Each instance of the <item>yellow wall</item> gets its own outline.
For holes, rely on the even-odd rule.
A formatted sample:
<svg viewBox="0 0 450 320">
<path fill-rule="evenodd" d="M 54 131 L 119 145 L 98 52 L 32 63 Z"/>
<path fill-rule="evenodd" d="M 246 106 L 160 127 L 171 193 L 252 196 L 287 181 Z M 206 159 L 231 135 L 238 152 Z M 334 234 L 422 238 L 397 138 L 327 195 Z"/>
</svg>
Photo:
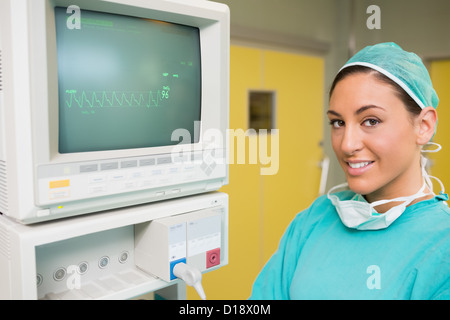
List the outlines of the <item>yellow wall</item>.
<svg viewBox="0 0 450 320">
<path fill-rule="evenodd" d="M 256 135 L 247 136 L 245 150 L 239 149 L 236 140 L 230 156 L 230 176 L 229 185 L 220 190 L 229 194 L 229 265 L 210 273 L 203 274 L 203 285 L 208 299 L 247 299 L 250 295 L 253 282 L 264 265 L 276 249 L 279 241 L 289 223 L 298 212 L 308 207 L 318 194 L 320 174 L 319 162 L 323 156 L 319 144 L 322 138 L 323 88 L 323 58 L 314 57 L 236 46 L 231 47 L 230 92 L 230 129 L 248 129 L 248 90 L 272 90 L 276 92 L 276 126 L 279 130 L 278 138 L 268 135 L 268 143 L 276 145 L 279 138 L 279 169 L 276 175 L 261 175 L 260 169 L 271 165 L 250 164 L 250 154 L 249 145 L 254 142 L 258 142 L 261 137 Z M 246 155 L 245 164 L 238 164 L 237 158 L 244 151 Z M 196 299 L 197 295 L 194 290 L 188 287 L 188 299 Z"/>
<path fill-rule="evenodd" d="M 439 178 L 447 189 L 447 193 L 450 188 L 450 168 L 449 164 L 450 156 L 450 77 L 450 60 L 441 60 L 432 62 L 430 72 L 433 84 L 434 87 L 440 99 L 439 104 L 437 109 L 438 113 L 438 122 L 436 134 L 433 139 L 434 142 L 438 143 L 442 146 L 442 150 L 437 153 L 426 154 L 426 156 L 433 160 L 433 165 L 431 169 L 431 174 Z M 440 192 L 438 185 L 434 184 L 436 193 Z"/>
<path fill-rule="evenodd" d="M 267 261 L 276 249 L 279 241 L 289 223 L 298 212 L 309 206 L 318 194 L 320 175 L 319 163 L 322 156 L 322 150 L 319 144 L 322 139 L 323 93 L 323 59 L 316 57 L 312 57 L 269 51 L 263 52 L 265 64 L 263 87 L 277 90 L 278 109 L 277 117 L 280 139 L 280 161 L 279 172 L 275 175 L 267 175 L 262 177 L 262 192 L 264 220 L 263 230 L 263 264 Z"/>
</svg>

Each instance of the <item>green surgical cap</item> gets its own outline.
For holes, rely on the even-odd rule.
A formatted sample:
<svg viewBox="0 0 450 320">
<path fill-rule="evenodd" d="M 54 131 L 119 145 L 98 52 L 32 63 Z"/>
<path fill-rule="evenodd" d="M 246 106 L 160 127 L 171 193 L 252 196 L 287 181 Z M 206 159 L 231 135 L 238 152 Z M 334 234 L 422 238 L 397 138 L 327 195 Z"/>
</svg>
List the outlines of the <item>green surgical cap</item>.
<svg viewBox="0 0 450 320">
<path fill-rule="evenodd" d="M 421 59 L 415 53 L 404 51 L 398 44 L 392 43 L 382 43 L 366 47 L 354 55 L 341 69 L 356 65 L 365 66 L 380 72 L 395 82 L 423 109 L 428 106 L 437 107 L 439 99 L 434 89 L 428 72 Z"/>
</svg>

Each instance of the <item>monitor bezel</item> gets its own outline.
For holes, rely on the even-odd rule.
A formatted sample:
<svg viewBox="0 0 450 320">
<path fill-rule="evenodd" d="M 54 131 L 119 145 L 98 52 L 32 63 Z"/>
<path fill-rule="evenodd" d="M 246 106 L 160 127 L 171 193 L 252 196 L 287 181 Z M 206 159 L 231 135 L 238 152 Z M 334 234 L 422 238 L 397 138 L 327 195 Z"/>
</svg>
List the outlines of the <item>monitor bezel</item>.
<svg viewBox="0 0 450 320">
<path fill-rule="evenodd" d="M 144 148 L 72 153 L 63 154 L 58 152 L 58 138 L 59 134 L 58 123 L 58 92 L 53 89 L 58 87 L 55 17 L 54 8 L 58 6 L 66 7 L 70 5 L 76 5 L 83 9 L 142 18 L 153 19 L 195 27 L 199 29 L 200 35 L 202 87 L 200 126 L 198 142 L 184 146 L 183 150 L 196 151 L 213 148 L 224 148 L 225 141 L 219 143 L 203 141 L 203 133 L 209 129 L 221 129 L 224 139 L 228 125 L 228 119 L 224 122 L 222 118 L 227 116 L 220 104 L 227 103 L 228 97 L 224 97 L 223 83 L 217 83 L 209 79 L 217 79 L 218 68 L 224 68 L 221 50 L 223 43 L 218 34 L 223 34 L 221 19 L 226 17 L 215 10 L 211 11 L 204 7 L 206 1 L 201 1 L 201 8 L 196 9 L 192 4 L 200 1 L 187 1 L 186 4 L 164 0 L 148 1 L 133 0 L 126 3 L 119 1 L 65 0 L 35 0 L 30 3 L 31 12 L 35 13 L 30 15 L 30 39 L 33 52 L 30 57 L 30 80 L 33 105 L 31 109 L 32 114 L 34 155 L 36 160 L 36 164 L 69 163 L 84 161 L 98 161 L 118 158 L 148 156 L 164 154 L 170 154 L 177 145 Z"/>
</svg>

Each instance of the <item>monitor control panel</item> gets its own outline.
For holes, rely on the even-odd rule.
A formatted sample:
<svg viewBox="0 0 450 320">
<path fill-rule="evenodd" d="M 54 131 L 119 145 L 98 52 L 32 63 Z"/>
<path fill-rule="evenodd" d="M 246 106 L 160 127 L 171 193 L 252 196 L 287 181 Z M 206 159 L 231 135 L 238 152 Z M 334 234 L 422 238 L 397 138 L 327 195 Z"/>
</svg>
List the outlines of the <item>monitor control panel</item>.
<svg viewBox="0 0 450 320">
<path fill-rule="evenodd" d="M 38 191 L 37 199 L 40 206 L 52 205 L 91 198 L 113 195 L 129 192 L 144 190 L 155 189 L 159 196 L 179 193 L 183 191 L 180 186 L 194 182 L 203 181 L 225 177 L 226 173 L 225 155 L 223 149 L 215 152 L 202 152 L 192 153 L 189 157 L 181 156 L 175 157 L 170 154 L 153 156 L 113 159 L 95 162 L 85 162 L 39 166 L 37 171 Z"/>
</svg>

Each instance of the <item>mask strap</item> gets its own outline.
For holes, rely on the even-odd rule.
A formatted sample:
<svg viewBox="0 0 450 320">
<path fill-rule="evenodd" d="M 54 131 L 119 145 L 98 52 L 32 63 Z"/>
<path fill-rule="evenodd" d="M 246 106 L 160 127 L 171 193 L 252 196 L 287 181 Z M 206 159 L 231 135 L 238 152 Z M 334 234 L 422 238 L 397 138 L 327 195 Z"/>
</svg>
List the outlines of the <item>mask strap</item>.
<svg viewBox="0 0 450 320">
<path fill-rule="evenodd" d="M 429 142 L 422 146 L 421 152 L 426 153 L 435 153 L 441 150 L 442 148 L 442 146 L 440 144 L 432 142 Z M 424 146 L 426 146 L 427 145 L 433 145 L 437 147 L 436 149 L 423 149 Z"/>
<path fill-rule="evenodd" d="M 329 198 L 332 192 L 333 191 L 337 189 L 344 188 L 344 187 L 348 187 L 348 183 L 346 182 L 335 186 L 330 189 L 327 193 L 328 198 Z"/>
<path fill-rule="evenodd" d="M 385 200 L 380 200 L 370 203 L 371 208 L 372 207 L 376 207 L 383 204 L 391 202 L 404 202 L 405 206 L 406 206 L 417 198 L 430 194 L 431 193 L 424 193 L 425 187 L 428 185 L 424 182 L 422 186 L 418 192 L 410 196 L 399 197 L 397 198 Z"/>
<path fill-rule="evenodd" d="M 441 188 L 441 192 L 439 193 L 445 193 L 445 188 L 441 180 L 434 176 L 428 175 L 429 178 L 433 178 L 434 179 L 439 183 Z"/>
<path fill-rule="evenodd" d="M 421 166 L 422 176 L 424 180 L 427 185 L 429 190 L 433 193 L 433 186 L 432 182 L 430 178 L 431 177 L 426 170 L 426 166 L 428 161 L 429 160 L 422 155 L 421 156 Z"/>
<path fill-rule="evenodd" d="M 433 190 L 433 185 L 431 179 L 432 178 L 433 178 L 438 181 L 441 187 L 441 192 L 444 192 L 445 190 L 442 182 L 437 178 L 428 174 L 426 170 L 426 165 L 428 161 L 428 159 L 422 155 L 421 156 L 421 161 L 422 175 L 428 187 L 428 188 L 432 194 L 435 194 Z M 435 153 L 441 150 L 443 148 L 440 144 L 432 142 L 427 142 L 422 148 L 421 152 L 424 153 Z M 423 149 L 424 146 L 426 146 L 427 145 L 432 145 L 438 147 L 434 149 Z"/>
</svg>

